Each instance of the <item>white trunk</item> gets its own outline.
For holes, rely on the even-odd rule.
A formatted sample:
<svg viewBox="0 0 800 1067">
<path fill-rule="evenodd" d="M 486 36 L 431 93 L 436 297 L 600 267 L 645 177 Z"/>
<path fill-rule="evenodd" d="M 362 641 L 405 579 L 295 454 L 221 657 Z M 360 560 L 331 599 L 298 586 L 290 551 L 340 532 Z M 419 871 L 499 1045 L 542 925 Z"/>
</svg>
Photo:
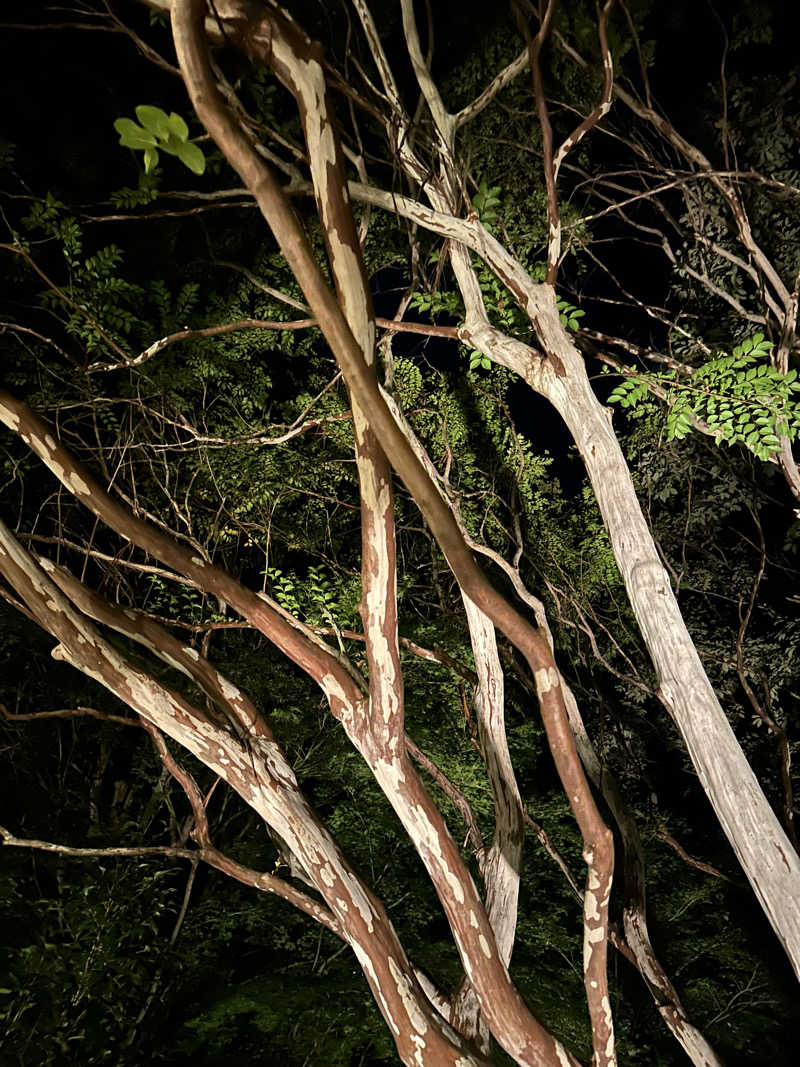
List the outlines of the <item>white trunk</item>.
<svg viewBox="0 0 800 1067">
<path fill-rule="evenodd" d="M 627 465 L 611 425 L 610 412 L 598 401 L 591 388 L 582 359 L 561 327 L 553 298 L 550 312 L 540 306 L 536 326 L 547 350 L 558 355 L 566 374 L 559 377 L 550 361 L 531 361 L 526 377 L 536 390 L 547 396 L 563 417 L 584 460 L 632 607 L 658 675 L 660 697 L 680 731 L 705 792 L 769 920 L 800 978 L 800 860 L 760 787 L 708 679 L 683 618 L 639 504 Z"/>
</svg>

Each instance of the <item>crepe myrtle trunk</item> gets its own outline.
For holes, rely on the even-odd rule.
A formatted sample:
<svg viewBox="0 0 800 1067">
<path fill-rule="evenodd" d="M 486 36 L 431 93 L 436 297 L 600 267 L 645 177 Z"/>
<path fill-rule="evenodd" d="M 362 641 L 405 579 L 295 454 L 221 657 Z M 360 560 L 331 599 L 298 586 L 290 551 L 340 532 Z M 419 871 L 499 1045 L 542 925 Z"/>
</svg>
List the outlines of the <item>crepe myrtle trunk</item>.
<svg viewBox="0 0 800 1067">
<path fill-rule="evenodd" d="M 324 227 L 337 295 L 330 290 L 299 221 L 272 173 L 232 115 L 217 88 L 208 55 L 204 0 L 180 0 L 171 7 L 173 32 L 181 69 L 197 115 L 252 193 L 339 364 L 352 401 L 361 464 L 366 465 L 378 445 L 403 480 L 444 553 L 461 589 L 524 655 L 534 677 L 548 741 L 571 806 L 582 833 L 588 870 L 584 912 L 584 979 L 591 1021 L 595 1064 L 612 1066 L 616 1060 L 606 969 L 608 906 L 613 868 L 613 837 L 601 818 L 578 759 L 551 650 L 541 632 L 496 591 L 476 563 L 450 507 L 386 404 L 364 345 L 363 317 L 356 311 L 359 300 L 371 316 L 364 272 L 356 267 L 361 254 L 352 217 L 342 155 L 328 102 L 319 46 L 309 40 L 286 14 L 274 6 L 233 9 L 232 38 L 252 58 L 269 64 L 297 100 L 307 146 L 318 211 Z M 367 732 L 342 719 L 352 741 L 364 755 L 414 843 L 434 883 L 479 1006 L 499 1044 L 520 1064 L 569 1063 L 572 1058 L 532 1015 L 510 979 L 484 908 L 469 877 L 456 888 L 454 874 L 462 865 L 435 807 L 422 802 L 417 781 L 405 755 L 398 728 L 403 709 L 395 698 L 373 709 Z M 362 502 L 389 514 L 382 504 L 386 479 L 362 478 Z M 371 549 L 389 544 L 380 531 L 373 529 Z M 373 637 L 380 642 L 395 634 L 381 633 L 379 624 Z M 384 596 L 393 595 L 392 579 L 385 583 Z M 377 495 L 374 501 L 367 499 L 364 486 Z M 372 591 L 381 593 L 369 574 Z M 369 603 L 361 613 L 370 619 Z"/>
<path fill-rule="evenodd" d="M 450 175 L 431 196 L 435 212 L 409 206 L 402 196 L 365 194 L 366 198 L 465 245 L 483 257 L 529 317 L 542 351 L 536 351 L 492 329 L 463 276 L 458 278 L 468 313 L 460 337 L 494 361 L 517 372 L 534 390 L 547 397 L 565 419 L 586 466 L 630 601 L 658 676 L 660 697 L 682 736 L 701 783 L 753 889 L 795 969 L 800 977 L 800 860 L 759 785 L 721 707 L 686 626 L 642 512 L 608 412 L 593 394 L 582 358 L 559 320 L 553 286 L 538 284 L 472 214 L 466 220 L 442 210 L 454 175 Z M 287 61 L 285 42 L 271 36 L 263 13 L 278 11 L 275 6 L 225 0 L 215 13 L 228 18 L 226 40 L 276 68 Z M 370 429 L 410 489 L 410 485 L 396 460 L 402 446 L 394 420 L 374 401 L 369 420 Z M 345 323 L 334 324 L 339 311 L 324 295 L 319 306 L 306 294 L 337 357 L 353 342 Z M 425 94 L 443 139 L 443 170 L 454 164 L 450 145 L 453 117 L 444 114 L 428 73 Z M 359 370 L 347 382 L 363 411 L 369 406 L 359 389 L 375 389 L 374 374 L 357 381 Z M 323 132 L 331 127 L 325 98 L 318 97 L 318 111 L 305 126 Z M 432 499 L 430 485 L 411 491 L 424 513 Z M 254 169 L 247 183 L 259 201 L 265 181 Z M 285 251 L 297 275 L 297 261 L 293 242 Z M 317 61 L 322 51 L 311 45 L 304 62 Z M 187 7 L 187 0 L 174 0 L 171 10 Z M 406 139 L 400 159 L 411 158 Z M 206 31 L 215 34 L 214 20 L 206 20 Z M 455 557 L 442 545 L 452 567 Z M 326 330 L 325 319 L 329 316 L 334 328 Z M 321 147 L 309 144 L 311 155 Z"/>
<path fill-rule="evenodd" d="M 238 589 L 215 569 L 126 515 L 70 460 L 47 429 L 11 397 L 0 396 L 0 416 L 90 510 L 137 545 L 230 603 L 314 678 L 396 810 L 431 875 L 450 923 L 475 1003 L 469 1006 L 473 1032 L 480 1030 L 477 1012 L 516 1063 L 560 1067 L 578 1062 L 531 1014 L 507 973 L 514 926 L 488 888 L 485 908 L 439 813 L 427 796 L 406 754 L 397 632 L 393 516 L 389 462 L 402 478 L 438 541 L 467 602 L 474 645 L 489 647 L 495 625 L 523 652 L 531 669 L 551 749 L 584 840 L 588 872 L 584 911 L 584 971 L 596 1067 L 616 1064 L 606 970 L 613 843 L 581 771 L 565 710 L 561 680 L 546 639 L 489 582 L 478 568 L 450 508 L 378 389 L 373 366 L 374 318 L 352 218 L 341 152 L 326 98 L 321 53 L 275 5 L 220 0 L 207 11 L 205 0 L 172 0 L 178 56 L 199 117 L 245 180 L 274 232 L 342 369 L 353 404 L 364 531 L 364 630 L 371 673 L 366 695 L 341 663 L 257 596 Z M 610 418 L 591 390 L 582 359 L 559 321 L 553 287 L 536 284 L 473 216 L 464 220 L 454 215 L 444 223 L 462 261 L 456 272 L 468 312 L 460 335 L 489 358 L 514 370 L 561 413 L 584 459 L 636 617 L 658 673 L 660 697 L 683 737 L 704 789 L 794 967 L 800 974 L 800 863 L 759 787 L 705 674 L 639 506 Z M 362 887 L 301 798 L 266 733 L 255 744 L 241 693 L 219 686 L 242 732 L 232 738 L 175 695 L 125 664 L 59 593 L 49 568 L 26 552 L 5 528 L 0 528 L 0 568 L 40 622 L 59 640 L 58 655 L 96 679 L 230 780 L 237 766 L 240 780 L 232 784 L 290 844 L 330 910 L 324 917 L 354 949 L 406 1064 L 463 1066 L 486 1063 L 483 1052 L 450 1026 L 459 1018 L 415 975 L 380 904 Z M 212 34 L 225 24 L 224 39 L 271 66 L 297 98 L 337 296 L 327 286 L 294 214 L 250 142 L 216 97 L 203 28 Z M 541 352 L 493 330 L 471 284 L 466 246 L 483 255 L 531 319 Z M 510 814 L 504 853 L 519 863 L 517 832 L 510 823 L 519 800 L 508 768 L 496 762 L 495 793 L 507 798 Z M 506 913 L 516 906 L 516 874 L 501 889 Z M 441 223 L 451 182 L 443 181 L 434 205 Z M 491 720 L 492 679 L 486 678 L 487 722 Z M 436 231 L 437 221 L 420 210 L 417 221 Z"/>
<path fill-rule="evenodd" d="M 529 374 L 562 415 L 583 458 L 633 610 L 657 673 L 659 698 L 679 730 L 706 795 L 766 915 L 800 978 L 800 859 L 761 788 L 717 698 L 680 611 L 672 586 L 645 520 L 608 411 L 595 396 L 586 373 L 584 362 L 560 323 L 553 298 L 548 314 L 538 316 L 538 330 L 547 350 L 557 352 L 564 369 L 563 377 L 531 364 Z"/>
</svg>

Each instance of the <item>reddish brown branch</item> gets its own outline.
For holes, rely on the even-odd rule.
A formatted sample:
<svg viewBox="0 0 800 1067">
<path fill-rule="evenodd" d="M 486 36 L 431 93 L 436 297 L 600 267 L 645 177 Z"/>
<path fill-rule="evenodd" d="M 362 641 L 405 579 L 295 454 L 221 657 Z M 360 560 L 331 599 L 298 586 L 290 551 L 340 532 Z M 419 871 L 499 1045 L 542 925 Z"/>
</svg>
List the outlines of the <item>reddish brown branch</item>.
<svg viewBox="0 0 800 1067">
<path fill-rule="evenodd" d="M 572 132 L 562 143 L 555 154 L 553 161 L 554 180 L 557 180 L 559 169 L 566 156 L 582 139 L 610 110 L 613 93 L 613 62 L 608 41 L 608 20 L 615 0 L 606 0 L 598 18 L 598 35 L 604 71 L 604 83 L 600 102 L 593 110 Z"/>
<path fill-rule="evenodd" d="M 206 5 L 198 0 L 173 5 L 173 24 L 179 58 L 198 115 L 252 192 L 337 359 L 351 394 L 423 513 L 465 594 L 524 652 L 535 678 L 547 734 L 560 776 L 585 839 L 590 875 L 586 898 L 586 986 L 592 1009 L 595 1048 L 613 1050 L 611 1019 L 600 1007 L 606 994 L 607 910 L 613 864 L 613 838 L 603 823 L 582 772 L 568 725 L 557 673 L 548 647 L 536 630 L 492 587 L 476 564 L 449 509 L 390 412 L 337 301 L 326 284 L 298 222 L 270 169 L 258 158 L 249 141 L 228 114 L 215 87 L 201 28 Z M 457 850 L 443 831 L 438 831 L 439 861 L 425 848 L 422 853 L 469 966 L 481 1008 L 499 1040 L 526 1064 L 566 1055 L 529 1013 L 499 959 L 490 926 L 468 880 L 461 883 L 461 902 L 456 901 L 444 872 L 463 868 Z M 259 12 L 259 24 L 236 29 L 240 44 L 256 58 L 276 66 L 283 78 L 292 53 L 307 65 L 316 62 L 316 47 L 287 28 L 271 11 Z M 419 837 L 419 806 L 424 797 L 409 781 L 407 807 L 399 796 L 407 769 L 403 766 L 403 778 L 394 777 L 395 807 L 409 830 Z M 323 172 L 317 197 L 340 197 L 336 211 L 349 210 L 343 188 Z M 316 130 L 329 134 L 329 116 L 318 114 Z M 437 826 L 439 814 L 425 802 L 425 814 Z M 309 139 L 310 159 L 323 148 Z M 338 231 L 326 226 L 329 243 L 338 240 Z M 486 941 L 490 952 L 480 950 L 479 936 Z M 347 241 L 353 255 L 359 256 L 357 244 Z M 385 773 L 379 763 L 373 762 L 375 773 Z M 467 910 L 474 919 L 474 927 L 466 919 Z"/>
<path fill-rule="evenodd" d="M 3 846 L 37 850 L 54 853 L 74 858 L 138 858 L 157 857 L 186 860 L 194 864 L 199 860 L 244 884 L 280 897 L 321 923 L 339 937 L 344 937 L 337 920 L 311 897 L 275 876 L 250 869 L 226 856 L 214 847 L 204 847 L 193 849 L 169 846 L 113 847 L 86 848 L 70 846 L 36 839 L 19 838 L 0 825 L 0 837 Z"/>
<path fill-rule="evenodd" d="M 656 836 L 661 840 L 668 844 L 687 864 L 701 871 L 714 877 L 727 881 L 731 881 L 731 879 L 714 866 L 703 861 L 695 859 L 689 854 L 685 850 L 666 829 L 661 828 L 656 832 Z"/>
<path fill-rule="evenodd" d="M 69 709 L 61 709 L 41 712 L 25 713 L 11 713 L 4 704 L 0 703 L 0 714 L 9 721 L 30 721 L 47 720 L 63 718 L 88 717 L 123 725 L 141 727 L 141 720 L 99 711 L 91 708 L 80 706 Z"/>
<path fill-rule="evenodd" d="M 57 440 L 56 432 L 23 402 L 0 389 L 0 420 L 24 439 L 68 490 L 96 516 L 126 539 L 194 583 L 198 587 L 229 604 L 273 642 L 290 658 L 310 674 L 324 688 L 335 680 L 338 690 L 356 703 L 360 698 L 360 690 L 352 675 L 340 662 L 333 650 L 327 650 L 322 641 L 313 642 L 279 612 L 224 571 L 212 565 L 150 522 L 134 515 L 129 508 L 113 499 L 88 472 Z"/>
</svg>

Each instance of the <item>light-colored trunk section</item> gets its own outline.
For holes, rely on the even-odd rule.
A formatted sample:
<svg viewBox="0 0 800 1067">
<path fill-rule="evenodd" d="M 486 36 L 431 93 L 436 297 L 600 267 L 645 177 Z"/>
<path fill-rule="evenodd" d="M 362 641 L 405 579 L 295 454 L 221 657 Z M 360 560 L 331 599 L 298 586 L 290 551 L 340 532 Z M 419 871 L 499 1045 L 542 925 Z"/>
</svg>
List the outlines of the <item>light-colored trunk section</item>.
<svg viewBox="0 0 800 1067">
<path fill-rule="evenodd" d="M 451 514 L 382 400 L 373 368 L 369 366 L 319 268 L 302 228 L 273 176 L 227 110 L 214 82 L 203 27 L 205 0 L 173 0 L 172 25 L 179 62 L 197 114 L 254 195 L 339 362 L 354 404 L 364 413 L 378 441 L 407 484 L 450 561 L 460 584 L 497 624 L 501 622 L 526 649 L 558 768 L 592 856 L 597 852 L 608 887 L 613 869 L 613 842 L 596 809 L 572 743 L 549 650 L 535 629 L 495 592 L 474 563 Z M 492 1031 L 509 1054 L 523 1067 L 564 1067 L 577 1061 L 530 1013 L 501 960 L 483 905 L 437 808 L 433 805 L 404 753 L 394 759 L 375 749 L 373 734 L 357 721 L 363 701 L 347 703 L 329 686 L 330 705 L 369 764 L 425 863 L 447 915 L 462 962 Z M 428 1021 L 429 1001 L 392 955 L 387 958 L 395 989 L 370 981 L 379 1005 L 395 1035 L 398 1052 L 405 1063 L 427 1067 L 460 1051 L 454 1039 L 447 1042 L 446 1024 Z M 258 18 L 233 28 L 253 57 L 279 66 L 287 47 L 301 64 L 319 64 L 319 50 L 280 12 L 258 8 Z M 602 906 L 591 918 L 593 948 L 588 961 L 596 972 L 595 989 L 605 989 L 607 914 Z M 319 129 L 333 126 L 323 101 L 317 100 L 314 121 L 319 127 L 309 141 L 310 152 L 326 143 Z M 410 1025 L 398 1027 L 385 1007 L 384 988 L 388 995 L 399 994 Z M 344 194 L 337 202 L 332 217 L 342 219 L 335 210 L 350 211 Z M 328 194 L 336 193 L 332 174 L 325 182 Z M 603 1018 L 600 1029 L 609 1031 L 610 1019 Z M 372 947 L 360 943 L 367 960 Z M 368 979 L 373 976 L 359 956 Z M 337 241 L 344 238 L 337 224 Z M 350 939 L 358 956 L 357 941 Z"/>
<path fill-rule="evenodd" d="M 547 351 L 558 356 L 566 373 L 560 378 L 549 361 L 532 361 L 526 376 L 532 385 L 550 399 L 568 426 L 583 458 L 631 604 L 658 675 L 659 695 L 677 725 L 706 794 L 766 914 L 800 978 L 800 860 L 763 793 L 714 692 L 685 623 L 637 499 L 628 468 L 611 424 L 610 413 L 593 394 L 582 359 L 560 324 L 553 295 L 551 309 L 538 314 L 537 329 Z"/>
<path fill-rule="evenodd" d="M 478 678 L 476 705 L 479 734 L 494 802 L 495 818 L 495 834 L 484 864 L 484 881 L 487 887 L 486 906 L 503 963 L 509 965 L 515 937 L 524 828 L 522 803 L 507 743 L 505 721 L 504 678 L 498 652 L 494 626 L 488 618 L 467 596 L 463 595 Z"/>
<path fill-rule="evenodd" d="M 701 1031 L 690 1022 L 677 993 L 657 957 L 651 942 L 647 924 L 643 849 L 639 833 L 633 814 L 623 798 L 615 779 L 602 764 L 590 740 L 572 690 L 565 683 L 564 695 L 578 750 L 585 768 L 596 788 L 600 790 L 615 818 L 624 847 L 623 924 L 627 943 L 634 956 L 638 968 L 652 994 L 661 1017 L 696 1067 L 722 1067 L 722 1063 Z"/>
<path fill-rule="evenodd" d="M 508 747 L 505 726 L 505 697 L 504 676 L 498 653 L 495 630 L 490 620 L 466 595 L 462 593 L 478 679 L 475 695 L 475 703 L 480 741 L 494 803 L 495 829 L 492 843 L 484 860 L 483 873 L 486 909 L 503 963 L 509 965 L 516 933 L 521 866 L 524 836 L 523 807 Z M 454 1010 L 459 1032 L 477 1039 L 482 1050 L 488 1051 L 488 1029 L 481 1017 L 475 991 L 465 984 L 456 997 Z"/>
<path fill-rule="evenodd" d="M 376 195 L 354 185 L 355 195 L 410 219 L 440 236 L 463 243 L 481 256 L 528 314 L 547 357 L 490 326 L 484 315 L 469 315 L 458 336 L 496 363 L 517 373 L 538 393 L 547 398 L 562 415 L 584 460 L 629 598 L 660 681 L 660 695 L 679 728 L 706 794 L 775 932 L 800 978 L 800 860 L 766 799 L 714 693 L 679 610 L 639 504 L 628 468 L 611 425 L 611 415 L 593 394 L 582 359 L 559 320 L 553 288 L 536 283 L 502 246 L 473 219 L 459 219 L 396 196 Z M 469 290 L 461 292 L 469 309 Z"/>
</svg>

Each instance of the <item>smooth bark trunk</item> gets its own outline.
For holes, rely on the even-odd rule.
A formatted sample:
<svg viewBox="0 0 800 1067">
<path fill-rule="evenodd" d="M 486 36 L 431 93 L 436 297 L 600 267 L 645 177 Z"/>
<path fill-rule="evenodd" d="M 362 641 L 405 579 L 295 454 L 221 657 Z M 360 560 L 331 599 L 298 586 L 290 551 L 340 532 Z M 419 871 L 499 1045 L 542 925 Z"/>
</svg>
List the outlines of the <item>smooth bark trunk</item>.
<svg viewBox="0 0 800 1067">
<path fill-rule="evenodd" d="M 704 789 L 746 875 L 795 970 L 800 978 L 800 860 L 767 800 L 715 694 L 684 621 L 638 501 L 628 468 L 612 426 L 610 413 L 593 394 L 582 359 L 560 323 L 553 294 L 550 313 L 538 316 L 537 328 L 547 351 L 556 354 L 563 368 L 563 377 L 556 373 L 551 360 L 531 359 L 525 376 L 535 389 L 547 396 L 565 420 L 585 464 L 635 616 L 657 672 L 659 697 L 676 723 Z"/>
</svg>

